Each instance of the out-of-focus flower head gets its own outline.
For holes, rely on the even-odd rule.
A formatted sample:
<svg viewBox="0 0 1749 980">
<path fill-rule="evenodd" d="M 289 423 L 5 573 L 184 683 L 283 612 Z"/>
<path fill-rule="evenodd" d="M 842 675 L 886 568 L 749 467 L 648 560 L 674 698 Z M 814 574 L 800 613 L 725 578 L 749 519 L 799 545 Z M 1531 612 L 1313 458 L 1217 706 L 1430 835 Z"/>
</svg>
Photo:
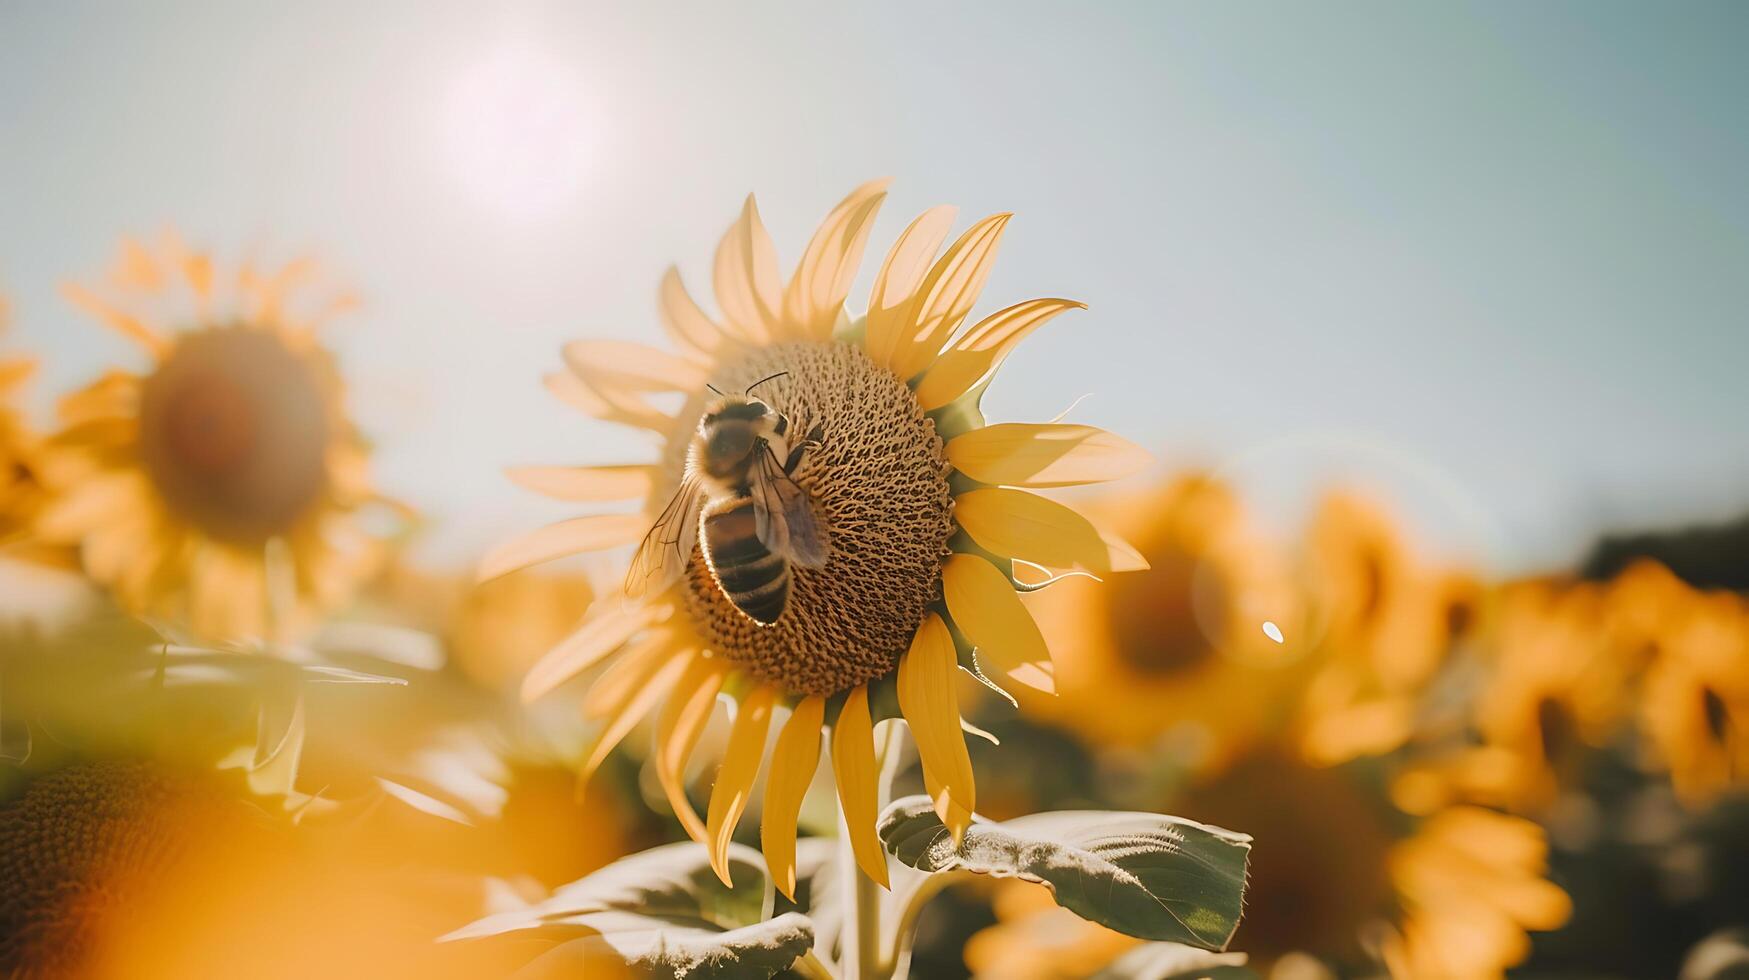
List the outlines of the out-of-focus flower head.
<svg viewBox="0 0 1749 980">
<path fill-rule="evenodd" d="M 1404 744 L 1415 726 L 1419 699 L 1474 617 L 1481 590 L 1472 575 L 1458 569 L 1436 566 L 1416 556 L 1400 529 L 1377 504 L 1355 493 L 1345 492 L 1327 496 L 1313 519 L 1308 536 L 1306 574 L 1312 604 L 1318 609 L 1322 633 L 1317 669 L 1301 703 L 1303 750 L 1311 760 L 1334 764 L 1358 756 L 1384 754 Z"/>
<path fill-rule="evenodd" d="M 130 611 L 180 623 L 211 640 L 287 635 L 348 598 L 381 559 L 385 542 L 361 519 L 368 508 L 393 509 L 370 487 L 367 447 L 344 412 L 342 379 L 317 333 L 329 318 L 352 304 L 350 296 L 331 294 L 310 304 L 298 302 L 299 291 L 315 273 L 310 261 L 298 261 L 266 275 L 245 266 L 231 276 L 218 273 L 211 258 L 169 239 L 155 251 L 126 241 L 116 270 L 99 285 L 65 287 L 71 301 L 142 348 L 150 360 L 144 371 L 117 368 L 60 403 L 60 427 L 47 444 L 43 476 L 54 497 L 36 524 L 44 540 L 78 546 L 87 573 Z"/>
<path fill-rule="evenodd" d="M 677 352 L 606 340 L 577 341 L 564 352 L 571 371 L 548 382 L 556 394 L 593 416 L 656 434 L 662 448 L 649 466 L 527 468 L 513 474 L 529 488 L 575 502 L 636 501 L 640 511 L 585 515 L 503 546 L 482 565 L 483 578 L 574 553 L 651 542 L 628 577 L 629 601 L 597 602 L 598 613 L 530 672 L 523 694 L 534 698 L 599 663 L 613 660 L 586 695 L 585 711 L 605 726 L 587 773 L 646 715 L 657 715 L 656 774 L 689 834 L 710 845 L 717 873 L 727 881 L 729 840 L 749 799 L 779 707 L 791 707 L 774 746 L 760 830 L 772 877 L 786 894 L 793 893 L 797 816 L 829 729 L 836 782 L 858 863 L 871 878 L 886 883 L 886 863 L 876 836 L 875 722 L 902 715 L 919 745 L 927 787 L 945 824 L 960 834 L 977 803 L 954 680 L 973 645 L 987 655 L 976 663 L 995 683 L 1048 684 L 1049 652 L 1017 594 L 1014 563 L 1104 573 L 1142 566 L 1134 551 L 1071 508 L 1028 490 L 1103 482 L 1145 466 L 1146 453 L 1107 432 L 1073 424 L 986 424 L 978 401 L 1003 358 L 1033 329 L 1081 303 L 1045 298 L 1007 307 L 967 327 L 1010 216 L 1002 213 L 978 221 L 936 258 L 955 217 L 950 207 L 927 210 L 900 235 L 875 278 L 867 316 L 853 321 L 844 307 L 887 182 L 876 180 L 855 190 L 827 215 L 787 284 L 751 197 L 718 248 L 713 273 L 721 320 L 702 312 L 672 271 L 661 284 L 661 313 Z M 695 516 L 706 503 L 688 459 L 708 405 L 756 387 L 753 396 L 787 421 L 782 437 L 800 455 L 754 462 L 781 468 L 765 494 L 741 513 L 762 541 L 778 541 L 765 514 L 796 498 L 824 528 L 819 549 L 803 549 L 773 577 L 770 557 L 742 569 L 742 588 L 763 601 L 782 594 L 781 614 L 763 626 L 731 601 L 698 547 Z M 704 820 L 684 794 L 683 770 L 720 691 L 739 704 Z"/>
<path fill-rule="evenodd" d="M 1064 578 L 1027 598 L 1056 651 L 1055 698 L 1023 697 L 1025 710 L 1077 733 L 1095 744 L 1143 748 L 1171 740 L 1192 767 L 1219 766 L 1284 722 L 1281 693 L 1300 656 L 1306 610 L 1294 580 L 1288 551 L 1250 527 L 1232 490 L 1210 477 L 1191 473 L 1150 491 L 1117 496 L 1095 505 L 1139 550 L 1149 567 L 1102 584 L 1083 578 Z M 1288 642 L 1279 645 L 1262 627 L 1267 621 L 1281 631 Z"/>
<path fill-rule="evenodd" d="M 1677 796 L 1693 805 L 1708 802 L 1725 788 L 1749 780 L 1749 601 L 1732 592 L 1691 593 L 1668 616 L 1645 680 L 1641 704 L 1642 723 L 1660 765 L 1668 769 Z"/>
<path fill-rule="evenodd" d="M 0 356 L 0 547 L 11 546 L 27 530 L 41 504 L 42 496 L 38 466 L 40 439 L 30 428 L 17 402 L 18 395 L 35 370 L 35 362 L 29 358 Z M 0 334 L 4 333 L 9 323 L 9 307 L 4 296 L 0 294 Z"/>
</svg>

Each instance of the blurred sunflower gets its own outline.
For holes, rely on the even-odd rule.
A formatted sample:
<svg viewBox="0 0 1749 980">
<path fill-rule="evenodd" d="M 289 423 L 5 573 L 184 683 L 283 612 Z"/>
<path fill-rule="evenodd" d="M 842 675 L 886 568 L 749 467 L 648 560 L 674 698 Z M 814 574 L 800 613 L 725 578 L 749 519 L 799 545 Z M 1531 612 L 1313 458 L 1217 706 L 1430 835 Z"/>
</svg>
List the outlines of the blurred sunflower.
<svg viewBox="0 0 1749 980">
<path fill-rule="evenodd" d="M 163 877 L 207 855 L 232 859 L 273 839 L 267 813 L 252 806 L 240 775 L 187 769 L 139 760 L 100 760 L 71 765 L 32 780 L 12 801 L 0 800 L 0 972 L 10 977 L 89 975 L 95 945 L 153 898 Z"/>
<path fill-rule="evenodd" d="M 1545 814 L 1564 788 L 1576 785 L 1590 752 L 1607 744 L 1628 714 L 1630 669 L 1609 631 L 1610 609 L 1607 591 L 1592 584 L 1529 580 L 1506 585 L 1490 600 L 1477 647 L 1482 672 L 1474 679 L 1479 687 L 1465 707 L 1469 730 L 1457 744 L 1430 742 L 1396 776 L 1391 792 L 1400 807 L 1426 815 L 1457 801 L 1481 802 L 1519 812 Z"/>
<path fill-rule="evenodd" d="M 1557 928 L 1571 912 L 1567 894 L 1546 879 L 1546 846 L 1541 829 L 1527 820 L 1473 807 L 1452 808 L 1426 820 L 1409 819 L 1389 806 L 1362 767 L 1312 765 L 1279 748 L 1258 750 L 1160 802 L 1162 807 L 1197 819 L 1247 827 L 1257 840 L 1250 871 L 1246 915 L 1232 943 L 1262 968 L 1307 955 L 1336 967 L 1356 966 L 1381 957 L 1395 978 L 1466 980 L 1497 977 L 1528 953 L 1527 931 Z M 1047 903 L 1003 898 L 995 906 L 1000 922 L 967 945 L 968 963 L 979 976 L 1080 977 L 1108 963 L 1138 942 L 1091 923 L 1060 916 Z"/>
<path fill-rule="evenodd" d="M 1220 766 L 1281 722 L 1282 704 L 1266 692 L 1279 690 L 1297 657 L 1303 606 L 1283 552 L 1250 528 L 1231 489 L 1207 476 L 1193 474 L 1175 478 L 1161 489 L 1118 497 L 1100 504 L 1098 513 L 1114 515 L 1114 529 L 1136 542 L 1147 568 L 1104 584 L 1072 578 L 1030 597 L 1028 603 L 1058 650 L 1054 699 L 1027 698 L 1024 708 L 1097 744 L 1141 748 L 1180 734 L 1193 767 Z M 1274 622 L 1295 645 L 1277 644 L 1260 626 Z"/>
<path fill-rule="evenodd" d="M 1641 708 L 1644 728 L 1663 764 L 1668 767 L 1674 789 L 1686 803 L 1706 803 L 1724 789 L 1749 777 L 1749 603 L 1733 592 L 1691 593 L 1681 610 L 1672 612 L 1655 660 L 1646 673 Z"/>
<path fill-rule="evenodd" d="M 1317 671 L 1301 702 L 1302 748 L 1310 760 L 1333 764 L 1362 755 L 1378 755 L 1399 747 L 1409 738 L 1415 721 L 1415 704 L 1472 620 L 1480 589 L 1473 577 L 1457 570 L 1432 566 L 1416 557 L 1387 513 L 1365 497 L 1345 492 L 1327 496 L 1314 516 L 1308 535 L 1308 578 L 1323 630 Z"/>
<path fill-rule="evenodd" d="M 824 522 L 830 552 L 824 568 L 792 568 L 786 609 L 771 625 L 758 625 L 725 597 L 696 544 L 682 533 L 657 532 L 679 574 L 628 603 L 598 602 L 592 619 L 530 672 L 522 693 L 530 699 L 618 653 L 587 694 L 585 712 L 606 722 L 584 776 L 659 702 L 655 770 L 688 833 L 709 845 L 716 871 L 727 880 L 727 846 L 754 784 L 775 710 L 790 705 L 769 766 L 761 829 L 767 861 L 781 890 L 793 893 L 797 813 L 819 760 L 822 727 L 828 727 L 838 792 L 858 865 L 883 884 L 887 866 L 875 831 L 877 779 L 873 723 L 902 715 L 917 740 L 927 786 L 945 823 L 962 832 L 976 803 L 954 681 L 962 651 L 978 650 L 975 665 L 997 682 L 1049 686 L 1049 651 L 1016 592 L 1012 562 L 1101 573 L 1143 567 L 1139 555 L 1071 509 L 1026 489 L 1092 483 L 1120 477 L 1145 465 L 1145 453 L 1103 431 L 1075 424 L 984 424 L 978 401 L 1000 361 L 1027 333 L 1078 303 L 1050 298 L 1019 303 L 960 331 L 988 275 L 1009 216 L 1001 213 L 977 222 L 936 258 L 955 216 L 951 208 L 930 209 L 905 228 L 875 278 L 868 315 L 852 323 L 843 308 L 887 182 L 858 187 L 832 211 L 811 240 L 787 286 L 751 196 L 717 250 L 714 281 L 722 322 L 705 315 L 671 269 L 660 287 L 662 319 L 679 353 L 618 341 L 577 341 L 564 350 L 571 373 L 548 379 L 555 393 L 593 416 L 652 432 L 662 446 L 655 463 L 635 466 L 525 468 L 511 475 L 528 488 L 573 501 L 641 500 L 643 511 L 577 517 L 508 544 L 482 563 L 483 578 L 573 553 L 635 544 L 651 533 L 687 476 L 689 449 L 714 388 L 739 393 L 759 382 L 758 398 L 819 439 L 792 474 Z M 703 822 L 685 796 L 682 773 L 719 691 L 733 695 L 738 708 Z M 662 394 L 680 403 L 663 409 L 649 399 Z"/>
<path fill-rule="evenodd" d="M 12 543 L 27 529 L 40 503 L 41 493 L 36 461 L 39 441 L 14 403 L 18 390 L 34 372 L 35 362 L 25 358 L 0 358 L 0 546 Z M 8 325 L 9 309 L 5 297 L 0 295 L 0 333 Z"/>
<path fill-rule="evenodd" d="M 51 437 L 45 455 L 45 480 L 54 496 L 36 526 L 44 540 L 79 546 L 86 572 L 133 612 L 179 621 L 207 638 L 257 638 L 284 631 L 345 599 L 377 563 L 384 546 L 360 521 L 362 509 L 384 501 L 370 488 L 367 447 L 342 409 L 343 386 L 332 357 L 316 340 L 321 324 L 351 303 L 348 296 L 333 297 L 306 312 L 291 306 L 292 293 L 313 271 L 308 262 L 294 263 L 265 278 L 246 267 L 229 280 L 217 276 L 211 258 L 170 241 L 155 252 L 128 241 L 114 273 L 102 288 L 66 287 L 68 299 L 146 350 L 152 365 L 143 373 L 117 369 L 61 402 L 61 429 Z"/>
</svg>

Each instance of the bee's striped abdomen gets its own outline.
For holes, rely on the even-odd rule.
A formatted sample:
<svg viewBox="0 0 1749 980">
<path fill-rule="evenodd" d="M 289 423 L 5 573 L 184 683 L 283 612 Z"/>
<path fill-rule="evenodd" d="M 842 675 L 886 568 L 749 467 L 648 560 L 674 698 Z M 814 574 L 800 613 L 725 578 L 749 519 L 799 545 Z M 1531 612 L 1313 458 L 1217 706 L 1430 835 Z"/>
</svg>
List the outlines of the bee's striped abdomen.
<svg viewBox="0 0 1749 980">
<path fill-rule="evenodd" d="M 785 608 L 791 578 L 788 563 L 783 557 L 768 550 L 758 538 L 753 503 L 749 497 L 739 497 L 705 513 L 701 525 L 701 541 L 708 565 L 721 591 L 739 610 L 761 625 L 770 625 L 776 621 Z"/>
</svg>

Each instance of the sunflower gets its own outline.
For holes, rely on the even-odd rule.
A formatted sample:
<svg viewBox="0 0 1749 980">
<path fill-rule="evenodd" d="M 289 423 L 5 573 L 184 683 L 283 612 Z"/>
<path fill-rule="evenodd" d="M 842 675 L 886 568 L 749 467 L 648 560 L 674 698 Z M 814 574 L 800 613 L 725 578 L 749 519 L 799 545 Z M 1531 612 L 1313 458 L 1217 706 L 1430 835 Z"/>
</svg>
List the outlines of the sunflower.
<svg viewBox="0 0 1749 980">
<path fill-rule="evenodd" d="M 1691 593 L 1680 609 L 1672 610 L 1658 653 L 1646 675 L 1641 704 L 1642 724 L 1663 764 L 1668 767 L 1674 789 L 1685 802 L 1705 803 L 1727 787 L 1749 777 L 1749 603 L 1733 592 Z"/>
<path fill-rule="evenodd" d="M 29 525 L 41 499 L 40 481 L 37 472 L 38 440 L 14 403 L 19 389 L 34 372 L 35 362 L 24 358 L 0 359 L 0 546 L 12 543 Z M 8 306 L 4 297 L 0 295 L 0 331 L 4 330 L 8 322 Z"/>
<path fill-rule="evenodd" d="M 1548 846 L 1543 829 L 1524 819 L 1473 806 L 1459 806 L 1441 811 L 1425 821 L 1415 836 L 1397 845 L 1390 854 L 1389 873 L 1403 910 L 1400 930 L 1387 935 L 1383 945 L 1384 959 L 1394 977 L 1421 980 L 1459 980 L 1503 976 L 1506 968 L 1521 962 L 1530 952 L 1528 932 L 1558 929 L 1572 914 L 1572 901 L 1562 889 L 1546 879 Z"/>
<path fill-rule="evenodd" d="M 113 277 L 100 289 L 66 286 L 69 299 L 146 350 L 152 365 L 142 373 L 118 369 L 61 402 L 61 427 L 46 447 L 45 478 L 54 496 L 36 527 L 44 540 L 78 546 L 86 572 L 131 612 L 178 621 L 209 639 L 256 638 L 283 632 L 346 598 L 379 561 L 384 542 L 364 528 L 361 510 L 385 502 L 370 489 L 367 447 L 342 410 L 342 382 L 330 354 L 317 341 L 317 327 L 351 301 L 339 295 L 307 311 L 292 305 L 293 292 L 313 272 L 308 262 L 297 262 L 263 278 L 245 266 L 232 280 L 216 276 L 212 260 L 173 241 L 154 251 L 128 241 Z M 150 321 L 148 307 L 185 306 L 172 332 Z"/>
<path fill-rule="evenodd" d="M 748 391 L 816 439 L 792 472 L 830 540 L 824 568 L 793 567 L 785 611 L 761 626 L 727 600 L 695 543 L 673 533 L 679 575 L 637 597 L 597 602 L 590 619 L 529 673 L 522 694 L 531 699 L 610 657 L 615 659 L 587 692 L 584 711 L 605 725 L 584 769 L 585 778 L 642 717 L 656 713 L 655 773 L 691 836 L 706 843 L 725 882 L 728 843 L 755 783 L 768 733 L 787 708 L 768 769 L 761 830 L 766 858 L 780 889 L 793 893 L 797 814 L 828 730 L 838 793 L 858 864 L 873 881 L 886 882 L 885 859 L 875 832 L 877 780 L 873 725 L 902 716 L 915 736 L 929 790 L 945 823 L 963 832 L 976 801 L 953 680 L 961 663 L 999 683 L 1049 687 L 1050 654 L 1017 594 L 1014 563 L 1101 574 L 1144 566 L 1137 553 L 1070 508 L 1030 490 L 1093 483 L 1129 474 L 1147 463 L 1141 450 L 1096 428 L 1067 424 L 984 424 L 979 399 L 999 363 L 1027 333 L 1080 303 L 1044 298 L 1007 307 L 961 331 L 986 279 L 1010 215 L 980 219 L 936 257 L 954 219 L 950 207 L 927 210 L 902 232 L 875 277 L 867 315 L 852 321 L 843 309 L 887 182 L 859 186 L 832 211 L 807 246 L 787 286 L 751 196 L 717 250 L 713 275 L 721 320 L 702 312 L 671 269 L 659 288 L 662 319 L 678 353 L 621 341 L 577 341 L 564 349 L 570 373 L 548 379 L 557 395 L 595 417 L 650 432 L 659 445 L 654 462 L 632 466 L 524 468 L 511 473 L 520 484 L 563 500 L 642 502 L 642 511 L 586 515 L 503 545 L 482 562 L 483 578 L 568 554 L 635 544 L 651 533 L 688 473 L 688 450 L 714 393 Z M 685 797 L 682 773 L 719 691 L 739 703 L 704 821 Z"/>
<path fill-rule="evenodd" d="M 1281 698 L 1269 696 L 1288 680 L 1300 640 L 1303 603 L 1284 550 L 1252 529 L 1232 489 L 1210 477 L 1194 473 L 1175 477 L 1160 488 L 1096 503 L 1100 513 L 1118 515 L 1117 529 L 1136 542 L 1148 569 L 1103 585 L 1087 579 L 1069 580 L 1031 597 L 1029 604 L 1059 651 L 1055 681 L 1057 699 L 1026 699 L 1023 708 L 1096 744 L 1144 749 L 1167 738 L 1198 768 L 1222 765 L 1283 722 Z M 1289 642 L 1277 645 L 1262 624 L 1273 623 Z"/>
<path fill-rule="evenodd" d="M 1628 672 L 1606 632 L 1607 592 L 1593 585 L 1528 582 L 1509 588 L 1503 598 L 1487 644 L 1492 670 L 1475 706 L 1475 721 L 1484 749 L 1505 750 L 1500 759 L 1509 759 L 1504 801 L 1516 809 L 1537 809 L 1552 802 L 1561 787 L 1573 784 L 1587 749 L 1605 746 L 1625 717 L 1628 706 Z M 1486 750 L 1478 759 L 1484 773 L 1493 765 Z"/>
<path fill-rule="evenodd" d="M 1412 732 L 1416 702 L 1466 630 L 1480 592 L 1472 575 L 1431 564 L 1415 556 L 1399 530 L 1380 507 L 1358 494 L 1343 492 L 1327 496 L 1313 518 L 1308 537 L 1308 574 L 1324 630 L 1318 669 L 1301 706 L 1303 748 L 1309 759 L 1330 763 L 1388 752 L 1402 745 Z"/>
</svg>

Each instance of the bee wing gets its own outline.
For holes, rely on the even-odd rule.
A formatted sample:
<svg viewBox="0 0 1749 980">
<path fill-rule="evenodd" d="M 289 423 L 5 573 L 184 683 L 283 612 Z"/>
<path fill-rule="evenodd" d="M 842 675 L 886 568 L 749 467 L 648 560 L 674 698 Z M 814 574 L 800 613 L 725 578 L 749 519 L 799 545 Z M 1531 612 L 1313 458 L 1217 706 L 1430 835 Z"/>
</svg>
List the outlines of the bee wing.
<svg viewBox="0 0 1749 980">
<path fill-rule="evenodd" d="M 660 591 L 678 578 L 685 569 L 698 536 L 698 521 L 702 505 L 703 487 L 697 476 L 689 474 L 642 540 L 630 563 L 624 586 L 627 596 L 640 596 L 649 591 Z"/>
<path fill-rule="evenodd" d="M 817 568 L 825 565 L 829 549 L 827 534 L 816 518 L 808 493 L 786 473 L 768 446 L 756 466 L 751 488 L 758 538 L 770 551 L 804 567 Z"/>
</svg>

